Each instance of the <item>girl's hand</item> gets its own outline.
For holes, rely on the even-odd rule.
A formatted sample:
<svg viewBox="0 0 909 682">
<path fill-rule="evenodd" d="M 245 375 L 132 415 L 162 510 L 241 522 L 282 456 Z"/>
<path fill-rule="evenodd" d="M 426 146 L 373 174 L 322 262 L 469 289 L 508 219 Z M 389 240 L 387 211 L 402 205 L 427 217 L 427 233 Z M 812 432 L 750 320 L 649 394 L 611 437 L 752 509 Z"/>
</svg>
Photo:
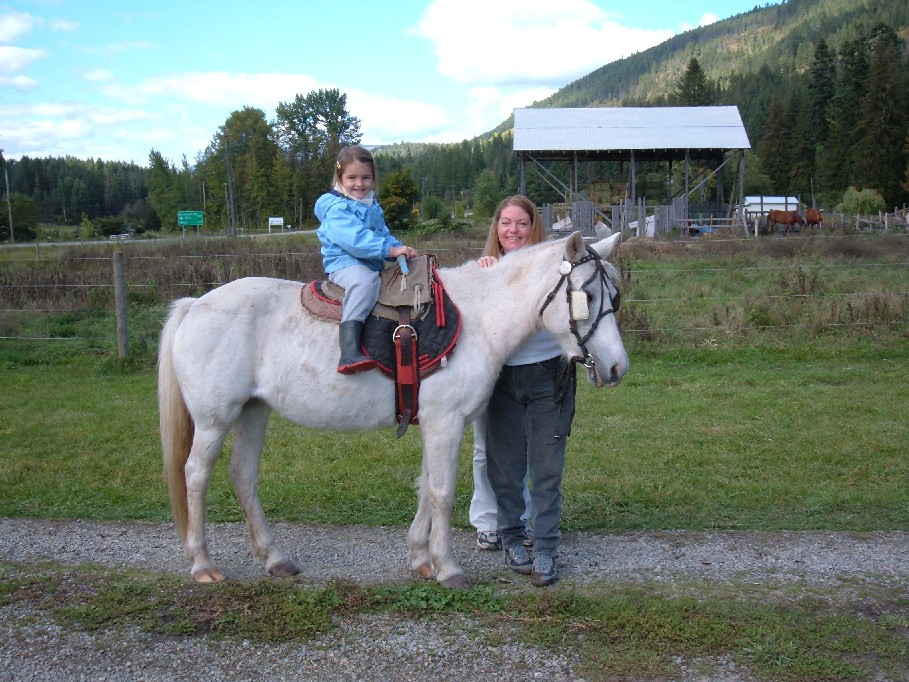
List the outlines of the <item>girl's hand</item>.
<svg viewBox="0 0 909 682">
<path fill-rule="evenodd" d="M 392 246 L 388 251 L 388 258 L 396 258 L 399 256 L 403 256 L 406 258 L 415 258 L 420 255 L 417 250 L 405 245 L 401 246 Z"/>
<path fill-rule="evenodd" d="M 389 257 L 393 259 L 403 254 L 407 259 L 415 258 L 419 255 L 418 251 L 406 245 L 403 245 L 399 247 L 391 247 L 389 250 Z"/>
<path fill-rule="evenodd" d="M 476 262 L 482 267 L 490 267 L 498 262 L 498 258 L 491 256 L 481 256 Z"/>
</svg>

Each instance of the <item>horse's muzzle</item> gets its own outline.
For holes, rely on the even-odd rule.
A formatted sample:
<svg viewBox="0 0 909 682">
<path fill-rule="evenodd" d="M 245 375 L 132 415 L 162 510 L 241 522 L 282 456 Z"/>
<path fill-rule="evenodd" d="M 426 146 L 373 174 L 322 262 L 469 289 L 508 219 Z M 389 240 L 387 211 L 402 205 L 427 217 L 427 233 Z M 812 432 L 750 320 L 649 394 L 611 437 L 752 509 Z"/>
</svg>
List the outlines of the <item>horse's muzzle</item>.
<svg viewBox="0 0 909 682">
<path fill-rule="evenodd" d="M 627 365 L 623 366 L 617 362 L 610 367 L 608 372 L 601 373 L 598 365 L 594 362 L 587 367 L 588 378 L 591 384 L 598 388 L 618 386 L 627 370 Z"/>
</svg>

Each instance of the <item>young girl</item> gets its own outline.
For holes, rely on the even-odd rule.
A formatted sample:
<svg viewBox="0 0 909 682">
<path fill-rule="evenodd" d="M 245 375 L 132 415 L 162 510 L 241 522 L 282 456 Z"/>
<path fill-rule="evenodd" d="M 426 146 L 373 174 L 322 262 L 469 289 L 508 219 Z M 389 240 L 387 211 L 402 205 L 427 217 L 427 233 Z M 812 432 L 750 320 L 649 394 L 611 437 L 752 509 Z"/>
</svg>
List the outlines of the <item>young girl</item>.
<svg viewBox="0 0 909 682">
<path fill-rule="evenodd" d="M 399 254 L 411 259 L 419 253 L 394 237 L 385 224 L 383 211 L 375 199 L 376 169 L 372 153 L 360 146 L 351 146 L 341 150 L 337 157 L 331 191 L 319 197 L 313 211 L 322 224 L 317 232 L 322 245 L 323 265 L 329 280 L 345 289 L 339 335 L 341 355 L 337 371 L 345 375 L 373 369 L 377 363 L 361 351 L 361 339 L 364 322 L 377 300 L 380 290 L 380 271 L 384 269 L 386 260 L 395 260 Z"/>
</svg>

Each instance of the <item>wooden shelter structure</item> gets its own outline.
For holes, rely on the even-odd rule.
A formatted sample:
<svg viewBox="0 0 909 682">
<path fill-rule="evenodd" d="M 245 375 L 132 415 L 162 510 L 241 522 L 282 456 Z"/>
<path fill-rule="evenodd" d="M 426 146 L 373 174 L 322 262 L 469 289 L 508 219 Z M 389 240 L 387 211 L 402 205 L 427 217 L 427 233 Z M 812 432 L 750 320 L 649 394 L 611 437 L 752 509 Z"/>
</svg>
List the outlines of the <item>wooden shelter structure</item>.
<svg viewBox="0 0 909 682">
<path fill-rule="evenodd" d="M 570 203 L 585 206 L 591 204 L 578 186 L 579 164 L 588 161 L 627 161 L 629 170 L 626 195 L 626 208 L 637 204 L 636 181 L 636 163 L 647 161 L 668 161 L 671 175 L 672 163 L 685 163 L 683 198 L 684 214 L 679 220 L 687 221 L 687 197 L 710 177 L 716 175 L 718 195 L 725 204 L 721 169 L 737 155 L 738 205 L 742 205 L 744 194 L 744 151 L 751 148 L 737 106 L 711 106 L 706 107 L 598 108 L 521 108 L 514 111 L 514 150 L 518 156 L 520 176 L 519 191 L 525 193 L 525 172 L 528 164 L 534 164 L 546 182 L 565 196 Z M 709 163 L 713 171 L 693 188 L 689 186 L 691 160 Z M 546 167 L 546 162 L 567 161 L 568 178 L 559 178 Z M 602 219 L 612 223 L 613 217 L 597 211 Z M 589 207 L 580 212 L 589 215 Z"/>
</svg>

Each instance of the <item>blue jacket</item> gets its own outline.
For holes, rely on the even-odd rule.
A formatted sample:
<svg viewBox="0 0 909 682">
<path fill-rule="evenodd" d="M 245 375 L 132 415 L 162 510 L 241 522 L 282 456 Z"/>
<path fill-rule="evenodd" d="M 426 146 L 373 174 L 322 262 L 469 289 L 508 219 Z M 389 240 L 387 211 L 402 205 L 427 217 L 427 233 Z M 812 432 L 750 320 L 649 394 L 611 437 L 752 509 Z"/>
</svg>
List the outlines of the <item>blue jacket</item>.
<svg viewBox="0 0 909 682">
<path fill-rule="evenodd" d="M 315 203 L 314 212 L 321 223 L 317 233 L 322 245 L 321 250 L 325 272 L 329 273 L 359 263 L 365 265 L 374 271 L 383 271 L 390 248 L 404 244 L 392 236 L 385 223 L 383 210 L 375 200 L 370 207 L 332 191 L 319 197 Z"/>
</svg>

